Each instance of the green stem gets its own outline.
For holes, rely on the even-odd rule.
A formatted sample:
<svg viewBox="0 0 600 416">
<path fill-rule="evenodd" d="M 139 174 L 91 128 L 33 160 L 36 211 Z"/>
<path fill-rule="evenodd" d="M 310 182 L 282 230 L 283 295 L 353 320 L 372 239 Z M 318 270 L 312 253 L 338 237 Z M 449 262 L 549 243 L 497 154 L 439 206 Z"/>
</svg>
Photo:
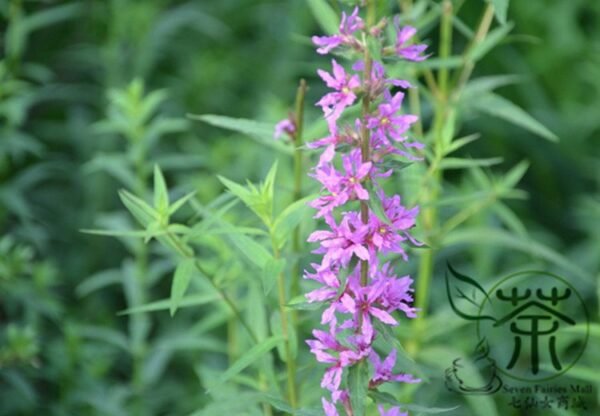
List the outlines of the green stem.
<svg viewBox="0 0 600 416">
<path fill-rule="evenodd" d="M 441 60 L 447 59 L 451 55 L 452 37 L 452 2 L 449 0 L 444 0 L 442 7 L 442 14 L 440 30 L 440 46 L 439 55 Z M 447 95 L 449 91 L 448 85 L 449 73 L 449 68 L 444 67 L 439 70 L 438 79 L 439 88 L 444 99 L 447 99 Z"/>
<path fill-rule="evenodd" d="M 285 280 L 284 273 L 280 272 L 277 277 L 279 309 L 281 320 L 281 329 L 284 340 L 284 345 L 286 358 L 285 360 L 287 372 L 287 391 L 289 403 L 293 410 L 297 408 L 296 365 L 294 358 L 292 360 L 292 346 L 291 344 L 293 341 L 290 336 L 288 320 L 288 312 L 286 309 L 287 300 L 285 290 Z M 275 259 L 280 259 L 281 255 L 273 238 L 272 239 L 272 244 L 274 256 Z"/>
<path fill-rule="evenodd" d="M 361 147 L 362 163 L 370 162 L 370 134 L 365 121 L 364 121 L 370 113 L 370 107 L 372 98 L 369 91 L 370 87 L 367 83 L 371 78 L 372 66 L 373 64 L 371 55 L 368 48 L 367 42 L 364 42 L 364 61 L 363 84 L 365 84 L 365 93 L 362 100 L 361 114 L 363 121 L 361 124 Z M 367 5 L 367 31 L 375 24 L 376 18 L 375 0 L 370 0 Z M 368 223 L 369 217 L 369 207 L 366 201 L 360 200 L 361 219 L 364 224 Z M 361 284 L 365 287 L 368 283 L 368 261 L 361 261 Z"/>
<path fill-rule="evenodd" d="M 453 95 L 454 99 L 457 99 L 462 90 L 466 84 L 472 73 L 475 64 L 470 54 L 472 50 L 484 40 L 488 33 L 492 23 L 494 15 L 494 7 L 490 2 L 484 11 L 475 35 L 470 45 L 465 51 L 463 55 L 464 62 L 463 66 L 457 74 L 455 81 L 456 86 Z"/>
<path fill-rule="evenodd" d="M 194 266 L 201 274 L 205 276 L 208 281 L 221 298 L 229 307 L 239 321 L 246 330 L 254 343 L 258 343 L 258 338 L 242 315 L 240 311 L 230 297 L 217 285 L 213 276 L 203 268 L 195 256 L 194 252 L 189 247 L 185 247 L 177 237 L 167 230 L 165 236 L 170 244 L 183 258 L 194 259 Z"/>
<path fill-rule="evenodd" d="M 295 103 L 295 122 L 296 130 L 294 134 L 294 181 L 293 202 L 300 200 L 303 196 L 302 191 L 302 184 L 305 174 L 303 166 L 303 152 L 302 148 L 303 142 L 303 131 L 304 109 L 305 98 L 307 87 L 306 81 L 301 78 L 297 91 Z M 301 246 L 300 230 L 300 226 L 294 227 L 292 238 L 292 252 L 295 258 L 292 267 L 290 298 L 292 299 L 299 295 L 300 291 L 300 263 L 299 258 Z M 298 314 L 296 310 L 291 313 L 292 323 L 296 328 L 298 319 Z"/>
</svg>

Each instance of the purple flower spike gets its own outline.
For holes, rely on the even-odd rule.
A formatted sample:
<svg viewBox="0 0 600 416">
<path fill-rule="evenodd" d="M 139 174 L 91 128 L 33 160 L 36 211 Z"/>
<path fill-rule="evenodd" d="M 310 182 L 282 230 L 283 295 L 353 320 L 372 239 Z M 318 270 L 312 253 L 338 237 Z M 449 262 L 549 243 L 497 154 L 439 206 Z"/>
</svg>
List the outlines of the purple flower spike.
<svg viewBox="0 0 600 416">
<path fill-rule="evenodd" d="M 339 416 L 343 407 L 346 415 L 352 414 L 350 391 L 345 385 L 348 369 L 361 362 L 370 361 L 372 370 L 367 388 L 374 389 L 386 382 L 419 383 L 412 375 L 393 372 L 397 354 L 393 349 L 383 361 L 373 349 L 373 343 L 378 335 L 375 324 L 395 326 L 400 324 L 399 318 L 415 318 L 417 311 L 413 306 L 413 280 L 408 276 L 397 277 L 389 263 L 384 263 L 380 256 L 393 254 L 408 260 L 407 244 L 421 245 L 411 234 L 419 211 L 418 207 L 408 208 L 402 205 L 399 194 L 387 197 L 380 182 L 393 174 L 385 162 L 387 155 L 400 155 L 410 160 L 421 160 L 415 153 L 424 146 L 410 138 L 410 126 L 418 120 L 416 116 L 402 113 L 403 92 L 390 93 L 393 87 L 412 88 L 407 80 L 387 78 L 383 63 L 373 59 L 370 73 L 365 73 L 365 62 L 358 59 L 351 68 L 358 74 L 348 73 L 336 60 L 332 60 L 332 73 L 318 69 L 318 75 L 331 90 L 316 103 L 322 108 L 330 134 L 307 144 L 308 149 L 322 149 L 317 163 L 309 175 L 321 184 L 320 195 L 308 204 L 316 210 L 315 218 L 322 218 L 327 226 L 310 234 L 307 241 L 319 244 L 313 253 L 322 255 L 320 263 L 312 263 L 313 272 L 305 271 L 304 277 L 319 285 L 306 294 L 307 302 L 324 304 L 321 321 L 327 330 L 313 330 L 314 338 L 306 341 L 316 361 L 327 365 L 320 385 L 331 393 L 321 401 L 326 416 Z M 399 56 L 411 61 L 424 60 L 425 45 L 409 45 L 417 30 L 411 27 L 397 28 L 397 39 L 393 45 L 379 44 L 387 21 L 383 19 L 374 26 L 366 28 L 356 9 L 348 16 L 343 12 L 339 32 L 333 36 L 313 37 L 318 53 L 325 54 L 340 46 L 364 53 L 366 38 L 383 51 L 395 50 Z M 343 113 L 358 100 L 359 95 L 368 97 L 373 106 L 363 106 L 360 116 L 352 115 L 352 126 L 341 122 Z M 386 408 L 378 406 L 381 416 L 409 416 L 397 407 Z M 371 207 L 376 202 L 382 209 L 376 213 Z M 354 35 L 358 30 L 362 31 L 360 39 Z"/>
</svg>

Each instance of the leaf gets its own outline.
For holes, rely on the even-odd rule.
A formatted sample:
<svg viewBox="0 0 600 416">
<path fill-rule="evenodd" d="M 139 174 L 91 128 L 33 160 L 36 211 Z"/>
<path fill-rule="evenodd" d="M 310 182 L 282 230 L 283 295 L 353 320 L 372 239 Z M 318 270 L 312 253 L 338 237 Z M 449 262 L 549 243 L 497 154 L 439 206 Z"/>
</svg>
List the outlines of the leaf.
<svg viewBox="0 0 600 416">
<path fill-rule="evenodd" d="M 509 4 L 509 0 L 488 0 L 494 7 L 494 12 L 497 19 L 500 24 L 505 25 L 507 21 L 507 16 Z"/>
<path fill-rule="evenodd" d="M 473 104 L 479 111 L 504 120 L 521 127 L 545 139 L 556 142 L 560 139 L 547 128 L 519 107 L 504 98 L 492 93 L 487 93 L 474 100 Z"/>
<path fill-rule="evenodd" d="M 237 118 L 233 118 L 217 115 L 199 115 L 187 114 L 191 119 L 205 122 L 211 125 L 238 132 L 248 136 L 261 144 L 272 148 L 285 154 L 292 155 L 294 150 L 290 147 L 285 145 L 273 138 L 274 130 L 274 125 L 266 123 L 262 123 L 252 120 Z"/>
<path fill-rule="evenodd" d="M 259 243 L 239 232 L 234 229 L 236 228 L 230 225 L 231 229 L 227 236 L 230 242 L 235 245 L 246 258 L 250 262 L 262 270 L 266 267 L 267 263 L 273 259 L 272 255 Z"/>
<path fill-rule="evenodd" d="M 118 313 L 118 315 L 124 315 L 167 310 L 171 309 L 171 298 L 168 298 L 123 310 Z M 202 305 L 216 301 L 221 300 L 221 298 L 218 294 L 214 294 L 205 294 L 193 295 L 180 299 L 178 306 L 179 309 L 187 307 Z"/>
<path fill-rule="evenodd" d="M 135 175 L 132 170 L 128 165 L 126 158 L 122 155 L 118 154 L 109 154 L 101 153 L 82 166 L 83 172 L 87 174 L 93 173 L 99 171 L 103 171 L 109 174 L 119 181 L 120 181 L 122 185 L 131 188 L 135 188 L 136 184 L 136 180 Z"/>
<path fill-rule="evenodd" d="M 469 51 L 468 56 L 469 60 L 478 61 L 501 42 L 508 34 L 512 29 L 514 25 L 512 24 L 507 24 L 491 31 L 483 41 L 475 46 L 472 50 Z"/>
<path fill-rule="evenodd" d="M 421 69 L 449 69 L 461 67 L 464 63 L 463 57 L 459 56 L 451 56 L 447 58 L 431 58 L 414 64 L 415 67 Z"/>
<path fill-rule="evenodd" d="M 384 210 L 381 199 L 377 196 L 376 190 L 371 182 L 367 183 L 367 188 L 369 192 L 369 197 L 368 204 L 371 209 L 378 219 L 386 224 L 391 225 L 390 221 Z"/>
<path fill-rule="evenodd" d="M 169 199 L 168 192 L 165 180 L 163 175 L 158 165 L 154 165 L 154 207 L 158 213 L 162 214 L 168 212 L 169 204 Z"/>
<path fill-rule="evenodd" d="M 141 225 L 146 226 L 153 221 L 158 220 L 159 216 L 157 212 L 148 204 L 144 201 L 131 193 L 125 190 L 119 190 L 119 196 L 121 200 L 126 207 L 131 213 L 138 221 Z"/>
<path fill-rule="evenodd" d="M 340 19 L 330 5 L 324 0 L 308 0 L 307 2 L 309 7 L 311 10 L 313 15 L 323 30 L 328 34 L 333 34 L 338 32 L 338 27 Z"/>
<path fill-rule="evenodd" d="M 180 262 L 176 268 L 172 282 L 170 301 L 170 313 L 172 317 L 174 315 L 188 287 L 195 268 L 195 259 L 189 258 Z"/>
<path fill-rule="evenodd" d="M 282 323 L 280 311 L 276 310 L 272 312 L 270 320 L 271 332 L 274 336 L 283 336 Z M 291 359 L 295 360 L 297 353 L 297 340 L 296 331 L 293 325 L 287 325 Z M 277 350 L 278 354 L 282 361 L 287 363 L 288 360 L 286 346 L 285 348 L 285 343 L 282 343 L 277 346 Z"/>
<path fill-rule="evenodd" d="M 196 195 L 196 191 L 192 191 L 179 199 L 172 204 L 169 208 L 168 215 L 172 215 L 177 211 L 187 202 Z"/>
<path fill-rule="evenodd" d="M 259 192 L 253 184 L 249 183 L 247 187 L 245 187 L 239 184 L 221 176 L 217 177 L 228 189 L 232 193 L 243 201 L 245 205 L 255 213 L 265 224 L 269 225 L 271 220 L 272 210 L 272 199 L 269 200 L 268 196 Z"/>
<path fill-rule="evenodd" d="M 307 203 L 315 198 L 317 194 L 313 194 L 296 201 L 285 208 L 274 221 L 273 228 L 273 234 L 280 247 L 283 245 L 292 232 L 298 225 L 305 215 L 312 210 L 307 204 Z"/>
<path fill-rule="evenodd" d="M 90 276 L 81 282 L 76 288 L 76 293 L 78 297 L 83 297 L 112 284 L 120 283 L 122 277 L 122 273 L 120 269 L 110 269 L 101 271 Z"/>
<path fill-rule="evenodd" d="M 480 94 L 489 92 L 502 86 L 513 84 L 522 79 L 522 76 L 512 75 L 500 75 L 481 77 L 474 79 L 467 83 L 463 91 L 461 98 L 468 102 L 471 98 L 476 97 Z"/>
<path fill-rule="evenodd" d="M 445 154 L 446 155 L 451 153 L 480 138 L 482 136 L 478 133 L 475 133 L 470 135 L 453 140 L 446 149 Z"/>
<path fill-rule="evenodd" d="M 57 23 L 66 20 L 70 19 L 78 15 L 83 9 L 84 11 L 83 4 L 79 3 L 77 4 L 68 4 L 57 6 L 40 11 L 31 15 L 24 20 L 23 25 L 23 30 L 26 32 L 31 32 Z"/>
<path fill-rule="evenodd" d="M 475 167 L 490 166 L 498 164 L 504 160 L 500 157 L 489 158 L 475 159 L 471 159 L 448 157 L 448 158 L 444 158 L 440 164 L 440 169 L 446 170 L 457 169 L 463 169 Z"/>
<path fill-rule="evenodd" d="M 510 171 L 505 174 L 502 180 L 503 185 L 507 188 L 511 189 L 515 187 L 525 174 L 529 167 L 529 161 L 523 160 L 512 168 Z"/>
<path fill-rule="evenodd" d="M 272 211 L 272 206 L 274 186 L 277 173 L 278 161 L 276 160 L 273 164 L 268 173 L 266 177 L 262 186 L 262 190 L 265 197 L 269 200 L 271 207 L 271 213 Z"/>
<path fill-rule="evenodd" d="M 286 263 L 285 259 L 276 259 L 272 257 L 265 262 L 264 267 L 262 274 L 262 278 L 263 288 L 265 295 L 269 294 L 278 278 L 279 274 L 282 273 Z"/>
<path fill-rule="evenodd" d="M 242 371 L 275 347 L 283 341 L 283 337 L 279 336 L 272 336 L 255 345 L 245 353 L 224 372 L 218 378 L 216 382 L 209 390 L 210 391 L 214 390 Z"/>
<path fill-rule="evenodd" d="M 361 415 L 361 416 L 365 414 L 365 403 L 367 396 L 369 380 L 369 370 L 367 362 L 365 360 L 361 360 L 350 368 L 348 372 L 348 378 L 347 380 L 351 405 L 355 415 Z"/>
</svg>

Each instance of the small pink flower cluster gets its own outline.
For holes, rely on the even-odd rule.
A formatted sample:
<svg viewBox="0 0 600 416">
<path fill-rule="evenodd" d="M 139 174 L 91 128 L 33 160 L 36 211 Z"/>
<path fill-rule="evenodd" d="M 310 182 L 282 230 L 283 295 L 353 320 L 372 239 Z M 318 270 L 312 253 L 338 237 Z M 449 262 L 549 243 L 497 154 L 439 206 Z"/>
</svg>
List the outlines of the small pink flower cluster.
<svg viewBox="0 0 600 416">
<path fill-rule="evenodd" d="M 404 89 L 412 87 L 408 81 L 386 78 L 384 67 L 380 62 L 359 60 L 354 63 L 350 74 L 333 58 L 331 73 L 318 69 L 318 75 L 331 90 L 316 103 L 322 108 L 330 130 L 328 136 L 309 144 L 309 148 L 325 148 L 311 176 L 323 185 L 321 195 L 309 204 L 317 210 L 315 218 L 323 218 L 329 228 L 311 233 L 307 241 L 320 243 L 314 252 L 322 255 L 321 264 L 312 264 L 313 272 L 305 271 L 305 278 L 318 282 L 321 286 L 306 295 L 309 302 L 322 302 L 326 305 L 321 322 L 328 330 L 313 330 L 314 339 L 306 341 L 317 360 L 328 365 L 320 385 L 331 393 L 331 399 L 322 398 L 326 416 L 338 416 L 338 406 L 342 406 L 348 414 L 352 414 L 350 391 L 341 387 L 345 370 L 363 360 L 370 362 L 372 370 L 368 387 L 373 389 L 389 381 L 412 383 L 419 382 L 409 374 L 393 374 L 397 351 L 393 349 L 383 361 L 372 345 L 378 334 L 373 324 L 399 325 L 393 313 L 397 311 L 412 319 L 417 311 L 412 307 L 412 279 L 408 276 L 396 277 L 390 263 L 381 261 L 380 256 L 391 254 L 406 260 L 405 243 L 419 244 L 408 231 L 415 225 L 418 207 L 409 209 L 402 205 L 399 195 L 387 197 L 377 181 L 391 175 L 392 171 L 384 169 L 383 162 L 386 155 L 394 155 L 410 160 L 419 160 L 411 153 L 423 146 L 409 139 L 406 134 L 418 117 L 401 113 L 404 92 L 393 93 L 389 89 L 396 87 Z M 367 28 L 356 8 L 350 16 L 343 14 L 339 34 L 313 38 L 318 53 L 326 54 L 340 47 L 363 54 L 367 46 L 366 37 L 381 40 L 382 27 Z M 391 49 L 399 58 L 414 61 L 424 60 L 425 45 L 406 45 L 416 30 L 411 27 L 399 28 L 396 23 L 397 39 Z M 343 113 L 366 95 L 368 111 L 351 123 L 340 126 Z M 404 415 L 397 406 L 387 410 L 379 406 L 381 415 Z M 350 209 L 354 200 L 362 204 L 362 211 Z M 335 166 L 336 154 L 341 161 L 341 168 Z M 375 201 L 379 208 L 376 213 L 372 208 Z"/>
</svg>

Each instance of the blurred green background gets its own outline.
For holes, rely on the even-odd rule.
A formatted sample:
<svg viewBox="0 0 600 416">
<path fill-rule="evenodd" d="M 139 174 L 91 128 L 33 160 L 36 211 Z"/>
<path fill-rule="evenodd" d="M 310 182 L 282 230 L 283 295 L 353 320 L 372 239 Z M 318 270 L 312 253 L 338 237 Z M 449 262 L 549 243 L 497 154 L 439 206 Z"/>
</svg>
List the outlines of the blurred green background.
<svg viewBox="0 0 600 416">
<path fill-rule="evenodd" d="M 238 134 L 186 118 L 186 114 L 216 114 L 253 119 L 273 125 L 290 111 L 299 78 L 305 78 L 309 84 L 306 121 L 311 124 L 320 117 L 313 105 L 324 89 L 314 75 L 328 60 L 315 54 L 308 35 L 322 33 L 314 2 L 297 0 L 142 1 L 126 0 L 0 0 L 0 363 L 0 415 L 184 415 L 206 407 L 209 402 L 198 368 L 222 368 L 227 327 L 216 318 L 210 321 L 211 306 L 185 309 L 172 318 L 164 311 L 151 314 L 117 315 L 125 308 L 168 297 L 173 265 L 156 246 L 144 248 L 129 239 L 106 238 L 80 233 L 81 228 L 135 228 L 116 194 L 121 187 L 148 196 L 153 163 L 160 164 L 175 195 L 195 190 L 199 201 L 208 203 L 224 191 L 217 174 L 239 181 L 263 179 L 276 156 L 273 149 Z M 508 36 L 478 63 L 473 77 L 515 73 L 518 77 L 497 92 L 525 110 L 561 138 L 558 143 L 543 140 L 528 131 L 481 112 L 465 109 L 460 129 L 463 135 L 479 132 L 483 138 L 460 150 L 460 155 L 480 158 L 503 157 L 503 162 L 487 171 L 504 172 L 523 159 L 531 163 L 519 186 L 529 198 L 507 202 L 522 224 L 528 240 L 484 242 L 481 234 L 470 240 L 465 235 L 439 249 L 431 292 L 432 327 L 452 326 L 443 285 L 444 261 L 487 280 L 525 265 L 540 265 L 571 280 L 584 296 L 594 323 L 598 320 L 598 282 L 600 269 L 600 2 L 589 0 L 518 0 L 511 2 L 508 16 L 514 27 Z M 434 381 L 421 387 L 414 398 L 421 405 L 446 407 L 463 402 L 443 389 L 443 369 L 424 359 Z M 596 391 L 588 401 L 591 413 L 598 400 L 600 343 L 594 334 L 574 378 L 595 384 Z M 469 399 L 458 415 L 529 414 L 506 409 L 506 396 L 495 399 Z M 469 172 L 451 171 L 446 175 L 447 187 L 458 195 L 470 193 L 474 181 Z M 465 25 L 474 28 L 485 5 L 484 1 L 467 0 L 458 13 Z M 430 342 L 452 357 L 452 350 L 467 352 L 474 346 L 457 332 L 440 347 L 433 334 Z M 286 193 L 291 182 L 290 159 L 281 159 L 277 190 Z M 420 34 L 436 55 L 437 20 L 422 26 Z M 474 224 L 503 227 L 492 211 L 484 210 L 468 220 Z M 147 274 L 143 292 L 127 275 L 129 269 Z M 466 42 L 456 35 L 454 48 L 459 54 Z M 235 223 L 248 223 L 248 214 L 240 211 Z M 205 414 L 239 414 L 216 409 Z M 223 247 L 218 259 L 228 259 L 227 247 Z M 397 3 L 389 1 L 390 9 L 397 11 Z M 457 323 L 457 331 L 470 332 Z"/>
</svg>

